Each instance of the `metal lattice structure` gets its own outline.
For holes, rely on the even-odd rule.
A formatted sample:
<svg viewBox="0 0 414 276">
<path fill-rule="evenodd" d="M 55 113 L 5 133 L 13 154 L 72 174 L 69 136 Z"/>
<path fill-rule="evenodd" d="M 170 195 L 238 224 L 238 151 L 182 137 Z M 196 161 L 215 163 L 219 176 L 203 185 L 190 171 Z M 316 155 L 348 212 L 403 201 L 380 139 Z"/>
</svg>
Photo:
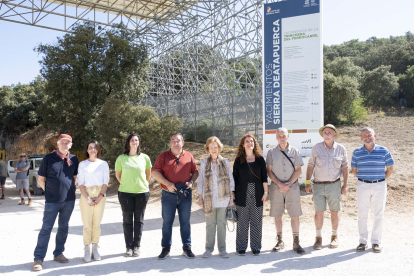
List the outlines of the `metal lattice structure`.
<svg viewBox="0 0 414 276">
<path fill-rule="evenodd" d="M 150 91 L 144 100 L 144 104 L 153 106 L 159 115 L 177 114 L 184 119 L 184 132 L 188 139 L 203 141 L 211 135 L 217 136 L 226 144 L 236 144 L 243 133 L 252 133 L 261 140 L 262 128 L 262 89 L 261 85 L 262 27 L 261 8 L 263 3 L 275 1 L 265 0 L 212 0 L 208 1 L 166 0 L 104 0 L 53 0 L 49 1 L 27 0 L 0 0 L 0 20 L 4 20 L 69 32 L 72 26 L 81 20 L 93 22 L 105 26 L 121 22 L 129 29 L 139 33 L 139 42 L 148 46 L 150 57 Z M 60 18 L 47 20 L 47 16 Z"/>
</svg>

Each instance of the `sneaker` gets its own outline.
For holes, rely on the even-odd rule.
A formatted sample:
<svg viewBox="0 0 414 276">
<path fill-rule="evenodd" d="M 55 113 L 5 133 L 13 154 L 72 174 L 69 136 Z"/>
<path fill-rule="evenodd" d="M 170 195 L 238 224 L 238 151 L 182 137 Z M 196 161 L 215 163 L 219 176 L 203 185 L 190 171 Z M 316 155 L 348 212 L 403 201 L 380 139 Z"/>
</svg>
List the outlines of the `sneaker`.
<svg viewBox="0 0 414 276">
<path fill-rule="evenodd" d="M 99 244 L 94 244 L 93 242 L 92 247 L 92 252 L 91 257 L 96 261 L 100 261 L 101 259 L 101 257 L 98 251 L 99 246 L 97 245 Z"/>
<path fill-rule="evenodd" d="M 33 271 L 41 271 L 43 267 L 42 266 L 42 261 L 35 261 L 33 265 Z"/>
<path fill-rule="evenodd" d="M 366 250 L 368 247 L 368 245 L 366 244 L 361 243 L 357 246 L 356 250 L 357 252 L 361 252 Z"/>
<path fill-rule="evenodd" d="M 27 206 L 28 205 L 32 205 L 32 199 L 29 199 Z"/>
<path fill-rule="evenodd" d="M 132 249 L 128 249 L 127 247 L 125 255 L 127 257 L 132 257 L 133 253 L 133 250 Z"/>
<path fill-rule="evenodd" d="M 23 198 L 20 203 L 17 205 L 25 205 L 25 200 Z"/>
<path fill-rule="evenodd" d="M 338 237 L 336 235 L 332 235 L 331 238 L 331 242 L 329 246 L 331 248 L 337 248 L 339 243 L 338 242 Z"/>
<path fill-rule="evenodd" d="M 54 257 L 54 258 L 53 260 L 58 262 L 61 263 L 68 263 L 69 261 L 62 253 L 61 255 Z"/>
<path fill-rule="evenodd" d="M 170 252 L 170 248 L 165 247 L 164 246 L 160 255 L 158 257 L 159 260 L 163 260 L 167 258 L 168 257 Z"/>
<path fill-rule="evenodd" d="M 134 257 L 138 257 L 140 254 L 140 247 L 134 247 L 133 251 L 133 255 Z"/>
<path fill-rule="evenodd" d="M 227 252 L 225 251 L 220 251 L 219 255 L 221 256 L 219 257 L 225 258 L 229 258 L 229 256 Z"/>
<path fill-rule="evenodd" d="M 183 254 L 181 254 L 190 259 L 194 259 L 195 257 L 195 256 L 191 250 L 191 247 L 187 247 L 189 248 L 183 250 Z"/>
<path fill-rule="evenodd" d="M 236 253 L 240 256 L 245 256 L 245 250 L 241 250 Z"/>
<path fill-rule="evenodd" d="M 316 237 L 315 242 L 313 246 L 314 249 L 318 250 L 322 249 L 322 237 Z"/>
<path fill-rule="evenodd" d="M 83 261 L 87 263 L 91 261 L 91 255 L 90 244 L 86 245 L 84 247 L 84 256 Z"/>
<path fill-rule="evenodd" d="M 293 246 L 293 250 L 299 254 L 305 254 L 305 250 L 300 246 L 299 242 L 299 238 L 298 236 L 294 236 Z"/>
<path fill-rule="evenodd" d="M 381 253 L 382 249 L 382 247 L 378 244 L 372 244 L 372 246 L 373 252 L 377 253 Z"/>
<path fill-rule="evenodd" d="M 272 252 L 278 252 L 285 248 L 284 241 L 283 243 L 282 237 L 281 235 L 277 235 L 277 244 L 273 247 Z"/>
<path fill-rule="evenodd" d="M 253 250 L 252 252 L 254 256 L 259 256 L 260 252 L 260 250 Z"/>
<path fill-rule="evenodd" d="M 203 254 L 202 257 L 205 258 L 210 258 L 212 254 L 210 251 L 206 250 Z"/>
</svg>

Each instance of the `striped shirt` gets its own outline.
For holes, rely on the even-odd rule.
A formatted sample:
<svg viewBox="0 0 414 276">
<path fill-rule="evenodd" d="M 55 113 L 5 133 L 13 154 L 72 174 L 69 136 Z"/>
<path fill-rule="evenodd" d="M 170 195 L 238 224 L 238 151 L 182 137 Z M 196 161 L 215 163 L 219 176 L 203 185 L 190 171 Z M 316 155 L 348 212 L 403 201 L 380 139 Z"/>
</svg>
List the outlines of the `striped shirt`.
<svg viewBox="0 0 414 276">
<path fill-rule="evenodd" d="M 357 168 L 357 178 L 364 180 L 371 181 L 385 179 L 385 167 L 388 166 L 394 165 L 394 161 L 391 154 L 387 148 L 379 145 L 375 145 L 372 151 L 368 152 L 365 148 L 365 146 L 354 150 L 352 157 L 351 166 L 353 168 Z"/>
</svg>

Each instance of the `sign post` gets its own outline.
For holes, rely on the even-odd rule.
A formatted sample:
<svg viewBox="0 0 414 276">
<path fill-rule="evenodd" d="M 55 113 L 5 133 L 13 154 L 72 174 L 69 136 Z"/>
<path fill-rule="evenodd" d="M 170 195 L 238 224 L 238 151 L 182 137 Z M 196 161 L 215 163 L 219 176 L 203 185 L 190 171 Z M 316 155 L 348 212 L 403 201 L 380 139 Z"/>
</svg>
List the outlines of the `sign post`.
<svg viewBox="0 0 414 276">
<path fill-rule="evenodd" d="M 263 96 L 263 144 L 264 156 L 266 156 L 269 149 L 277 145 L 276 136 L 276 129 L 282 127 L 287 128 L 290 136 L 289 143 L 300 150 L 302 156 L 309 156 L 313 145 L 323 140 L 318 131 L 323 125 L 323 58 L 321 0 L 287 0 L 263 5 L 263 50 L 262 78 Z"/>
</svg>

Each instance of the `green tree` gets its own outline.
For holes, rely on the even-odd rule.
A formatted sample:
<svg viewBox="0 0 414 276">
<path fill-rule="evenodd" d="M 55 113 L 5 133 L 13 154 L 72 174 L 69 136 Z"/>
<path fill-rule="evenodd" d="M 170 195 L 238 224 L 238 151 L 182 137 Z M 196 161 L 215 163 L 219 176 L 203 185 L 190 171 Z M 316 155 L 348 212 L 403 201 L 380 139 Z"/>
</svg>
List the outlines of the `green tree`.
<svg viewBox="0 0 414 276">
<path fill-rule="evenodd" d="M 23 84 L 19 83 L 16 85 L 0 87 L 0 126 L 4 128 L 4 135 L 17 135 L 30 129 L 40 124 L 41 122 L 41 118 L 39 114 L 39 109 L 44 97 L 44 89 L 45 83 L 39 75 L 36 79 L 29 84 Z"/>
<path fill-rule="evenodd" d="M 45 89 L 46 99 L 42 107 L 42 117 L 46 128 L 69 133 L 74 137 L 74 149 L 81 149 L 84 141 L 95 136 L 93 121 L 99 114 L 102 106 L 108 99 L 118 99 L 124 102 L 139 103 L 147 91 L 147 82 L 145 78 L 147 74 L 148 66 L 147 50 L 144 46 L 135 44 L 136 33 L 127 30 L 121 25 L 117 25 L 113 28 L 96 34 L 94 25 L 90 23 L 74 26 L 71 32 L 57 39 L 55 44 L 42 44 L 34 50 L 43 55 L 40 62 L 42 75 L 47 82 Z"/>
<path fill-rule="evenodd" d="M 359 82 L 362 78 L 364 73 L 364 69 L 361 67 L 355 65 L 349 57 L 339 57 L 334 60 L 326 63 L 325 67 L 326 71 L 333 74 L 333 75 L 338 77 L 348 75 L 346 76 L 355 77 Z"/>
<path fill-rule="evenodd" d="M 336 76 L 328 72 L 324 74 L 324 121 L 327 123 L 336 124 L 340 124 L 347 121 L 347 118 L 350 118 L 350 111 L 353 107 L 353 103 L 359 99 L 360 91 L 359 93 L 358 86 L 359 86 L 357 78 L 346 75 L 340 76 Z M 347 123 L 353 123 L 356 119 L 351 121 Z"/>
<path fill-rule="evenodd" d="M 413 107 L 414 103 L 414 64 L 413 66 L 409 66 L 405 73 L 406 74 L 403 74 L 399 75 L 399 81 L 400 87 L 404 89 L 406 97 L 407 102 L 407 106 L 412 107 Z"/>
<path fill-rule="evenodd" d="M 383 107 L 388 107 L 393 105 L 394 103 L 393 97 L 395 97 L 395 93 L 398 88 L 398 79 L 394 73 L 390 72 L 391 66 L 381 66 L 373 70 L 365 72 L 364 79 L 360 88 L 363 97 L 364 97 L 366 106 L 377 110 Z"/>
<path fill-rule="evenodd" d="M 132 133 L 138 133 L 142 140 L 142 151 L 148 155 L 154 163 L 159 154 L 163 151 L 168 149 L 169 145 L 169 141 L 172 134 L 182 129 L 182 121 L 175 116 L 171 115 L 160 117 L 157 114 L 151 107 L 145 106 L 135 106 L 117 99 L 107 101 L 103 106 L 101 114 L 93 121 L 96 128 L 99 140 L 106 152 L 105 159 L 109 161 L 111 166 L 114 166 L 115 161 L 118 156 L 123 153 L 125 141 L 128 135 Z"/>
</svg>

